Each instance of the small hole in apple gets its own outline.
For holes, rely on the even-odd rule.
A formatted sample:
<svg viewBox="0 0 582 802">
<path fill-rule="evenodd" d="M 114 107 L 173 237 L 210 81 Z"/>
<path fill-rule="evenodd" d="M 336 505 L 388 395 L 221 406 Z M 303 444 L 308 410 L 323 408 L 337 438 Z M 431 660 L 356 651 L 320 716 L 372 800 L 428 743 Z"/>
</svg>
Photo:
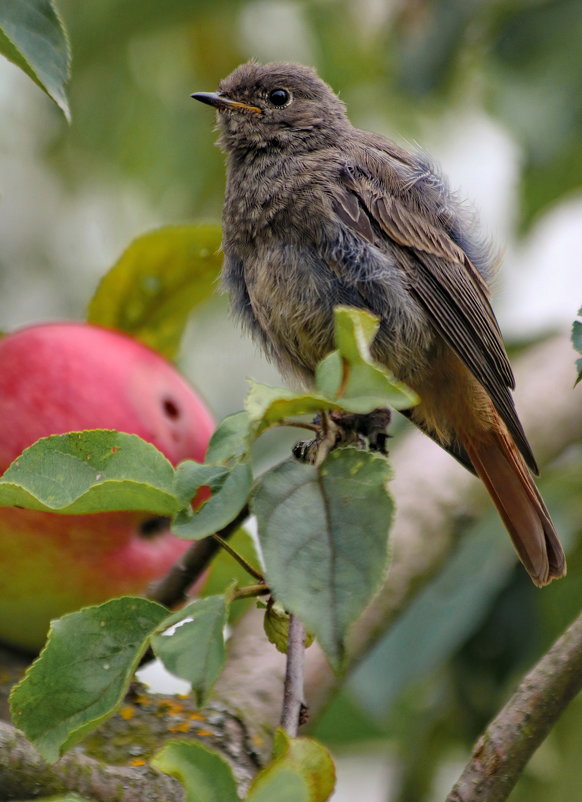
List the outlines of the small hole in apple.
<svg viewBox="0 0 582 802">
<path fill-rule="evenodd" d="M 170 398 L 165 398 L 163 401 L 163 408 L 165 413 L 170 419 L 174 420 L 180 418 L 180 409 L 174 400 Z"/>
<path fill-rule="evenodd" d="M 139 527 L 139 534 L 146 539 L 155 537 L 168 529 L 171 519 L 166 516 L 154 516 L 143 521 Z"/>
</svg>

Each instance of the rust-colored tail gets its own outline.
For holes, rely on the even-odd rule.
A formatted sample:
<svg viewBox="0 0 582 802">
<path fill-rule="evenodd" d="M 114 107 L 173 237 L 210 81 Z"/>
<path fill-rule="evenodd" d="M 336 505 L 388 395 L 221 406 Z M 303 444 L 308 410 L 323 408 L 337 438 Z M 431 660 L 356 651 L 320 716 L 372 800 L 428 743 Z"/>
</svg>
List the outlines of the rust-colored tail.
<svg viewBox="0 0 582 802">
<path fill-rule="evenodd" d="M 485 485 L 504 522 L 519 556 L 534 583 L 538 586 L 545 586 L 555 578 L 560 578 L 566 574 L 566 562 L 563 550 L 546 507 L 533 481 L 522 457 L 500 420 L 497 425 L 479 439 L 461 438 L 462 443 L 477 473 Z"/>
</svg>

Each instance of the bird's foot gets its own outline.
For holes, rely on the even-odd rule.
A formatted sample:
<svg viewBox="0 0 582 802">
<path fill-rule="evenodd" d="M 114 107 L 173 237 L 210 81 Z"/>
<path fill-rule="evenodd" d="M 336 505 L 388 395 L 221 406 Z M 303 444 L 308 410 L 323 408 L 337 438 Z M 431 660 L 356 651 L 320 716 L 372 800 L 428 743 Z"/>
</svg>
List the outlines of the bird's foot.
<svg viewBox="0 0 582 802">
<path fill-rule="evenodd" d="M 378 408 L 369 413 L 362 414 L 341 412 L 330 412 L 331 418 L 338 426 L 342 436 L 342 445 L 355 445 L 359 447 L 368 446 L 370 450 L 387 455 L 387 442 L 390 435 L 386 432 L 391 420 L 391 410 L 387 408 Z"/>
<path fill-rule="evenodd" d="M 320 428 L 314 439 L 296 443 L 292 450 L 293 454 L 299 461 L 319 465 L 331 450 L 340 446 L 350 445 L 362 449 L 367 448 L 387 456 L 387 441 L 390 436 L 386 431 L 391 419 L 391 411 L 386 408 L 381 408 L 365 414 L 349 413 L 338 411 L 318 414 L 314 419 L 314 423 Z"/>
</svg>

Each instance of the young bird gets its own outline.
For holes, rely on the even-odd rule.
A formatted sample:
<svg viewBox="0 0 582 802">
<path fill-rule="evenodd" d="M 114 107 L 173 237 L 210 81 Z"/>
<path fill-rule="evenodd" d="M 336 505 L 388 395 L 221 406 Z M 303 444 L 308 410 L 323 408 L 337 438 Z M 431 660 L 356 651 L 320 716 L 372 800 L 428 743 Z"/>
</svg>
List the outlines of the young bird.
<svg viewBox="0 0 582 802">
<path fill-rule="evenodd" d="M 219 143 L 227 157 L 227 181 L 224 211 L 224 281 L 236 314 L 281 370 L 309 385 L 317 363 L 333 348 L 333 307 L 341 305 L 367 309 L 380 318 L 380 329 L 371 350 L 375 358 L 416 391 L 422 402 L 407 413 L 411 420 L 483 481 L 533 582 L 540 587 L 566 573 L 565 557 L 550 516 L 527 468 L 537 474 L 537 465 L 513 404 L 514 378 L 490 302 L 488 284 L 492 276 L 491 258 L 463 209 L 426 157 L 406 150 L 382 136 L 352 127 L 343 103 L 312 69 L 298 64 L 248 62 L 221 82 L 217 93 L 196 93 L 192 97 L 217 108 Z"/>
</svg>

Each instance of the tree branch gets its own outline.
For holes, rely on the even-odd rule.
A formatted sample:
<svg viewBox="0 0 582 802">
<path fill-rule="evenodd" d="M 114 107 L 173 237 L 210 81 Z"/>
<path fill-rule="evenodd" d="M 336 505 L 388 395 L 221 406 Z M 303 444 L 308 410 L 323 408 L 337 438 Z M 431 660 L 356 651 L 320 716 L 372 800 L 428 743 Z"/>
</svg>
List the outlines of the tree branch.
<svg viewBox="0 0 582 802">
<path fill-rule="evenodd" d="M 392 562 L 383 586 L 352 632 L 348 645 L 348 664 L 350 670 L 366 655 L 417 593 L 430 581 L 455 547 L 459 536 L 459 524 L 468 518 L 473 518 L 490 505 L 481 483 L 439 447 L 418 431 L 412 431 L 389 454 L 395 475 L 390 487 L 396 504 L 396 513 L 391 532 Z M 514 364 L 517 383 L 516 400 L 519 413 L 541 466 L 550 462 L 575 443 L 582 441 L 582 416 L 580 412 L 580 388 L 573 390 L 575 375 L 573 350 L 568 336 L 560 334 L 528 349 Z M 314 645 L 306 654 L 306 697 L 311 710 L 315 712 L 326 703 L 338 683 L 321 651 Z M 499 538 L 507 536 L 499 523 Z"/>
<path fill-rule="evenodd" d="M 530 673 L 525 676 L 514 695 L 487 728 L 475 745 L 471 758 L 451 792 L 445 802 L 503 802 L 514 787 L 526 763 L 547 735 L 558 718 L 568 704 L 582 688 L 582 613 L 540 661 Z"/>
<path fill-rule="evenodd" d="M 82 744 L 53 765 L 46 763 L 16 727 L 0 722 L 0 802 L 75 791 L 97 802 L 115 800 L 122 802 L 153 801 L 183 802 L 182 786 L 160 773 L 144 768 L 151 757 L 159 751 L 166 742 L 178 738 L 195 740 L 218 751 L 230 764 L 241 787 L 246 787 L 260 766 L 242 717 L 232 713 L 223 706 L 210 703 L 203 709 L 198 708 L 192 697 L 152 693 L 139 683 L 133 683 L 121 709 L 83 740 Z M 7 653 L 8 671 L 20 674 L 24 670 L 19 660 L 11 662 L 11 654 Z M 8 693 L 8 684 L 0 683 L 0 703 Z M 4 674 L 4 653 L 0 647 L 0 658 Z M 124 761 L 132 765 L 119 766 Z"/>
<path fill-rule="evenodd" d="M 212 537 L 207 537 L 194 543 L 171 568 L 165 576 L 150 585 L 147 594 L 147 598 L 171 608 L 187 600 L 187 591 L 201 575 L 208 566 L 221 547 L 220 540 Z M 234 520 L 216 534 L 224 541 L 231 537 L 249 516 L 249 509 L 246 505 Z"/>
<path fill-rule="evenodd" d="M 304 664 L 305 642 L 305 631 L 299 619 L 294 615 L 290 615 L 289 619 L 287 660 L 284 685 L 281 721 L 281 726 L 290 737 L 296 737 L 300 722 L 301 711 L 304 706 Z"/>
<path fill-rule="evenodd" d="M 78 751 L 73 751 L 64 757 L 55 765 L 48 765 L 19 731 L 0 721 L 0 800 L 23 799 L 72 792 L 89 797 L 96 802 L 110 802 L 114 799 L 120 802 L 158 802 L 163 799 L 167 802 L 184 802 L 184 788 L 175 780 L 145 766 L 132 768 L 105 765 Z"/>
<path fill-rule="evenodd" d="M 396 472 L 391 488 L 397 504 L 396 520 L 392 529 L 393 562 L 385 584 L 354 630 L 348 645 L 348 667 L 353 667 L 372 647 L 410 600 L 436 573 L 455 545 L 459 519 L 478 513 L 485 502 L 479 483 L 425 436 L 412 431 L 390 455 Z M 246 747 L 239 749 L 239 756 L 246 757 L 252 750 L 254 766 L 270 757 L 273 732 L 279 721 L 285 674 L 284 656 L 266 644 L 262 624 L 262 613 L 254 609 L 237 624 L 229 645 L 229 659 L 216 687 L 215 704 L 243 726 Z M 574 371 L 571 345 L 565 337 L 556 337 L 533 348 L 515 364 L 518 380 L 518 409 L 542 465 L 555 458 L 574 443 L 582 440 L 582 421 L 579 390 L 573 392 Z M 305 694 L 311 710 L 314 714 L 328 701 L 338 682 L 317 645 L 306 651 Z M 15 774 L 22 776 L 31 772 L 39 777 L 38 757 L 31 746 L 12 764 L 12 752 L 19 751 L 25 740 L 11 728 L 3 728 L 5 739 L 0 755 L 4 765 L 19 766 Z M 156 599 L 168 604 L 176 602 L 187 586 L 181 569 L 173 580 L 166 578 L 165 589 L 154 594 Z M 239 767 L 238 778 L 251 777 L 254 769 L 248 763 Z M 109 769 L 91 761 L 89 770 L 107 774 Z M 209 543 L 218 548 L 214 540 L 208 538 L 195 544 L 194 549 Z M 63 760 L 79 760 L 85 766 L 87 759 L 72 754 Z M 206 563 L 197 558 L 193 560 L 196 572 Z M 53 772 L 60 766 L 48 767 L 43 763 L 44 771 Z M 75 789 L 83 794 L 83 786 L 76 784 Z M 152 797 L 142 795 L 134 798 L 145 800 Z M 98 800 L 102 798 L 84 788 Z M 157 798 L 175 799 L 161 794 Z M 33 796 L 28 791 L 20 797 Z"/>
<path fill-rule="evenodd" d="M 489 503 L 479 482 L 423 434 L 412 430 L 390 454 L 395 476 L 390 485 L 398 508 L 391 532 L 393 555 L 391 567 L 383 587 L 353 630 L 348 645 L 347 663 L 349 671 L 363 658 L 412 599 L 438 571 L 456 545 L 460 520 L 477 515 Z M 571 391 L 575 377 L 571 344 L 566 336 L 558 336 L 531 348 L 514 365 L 518 382 L 517 406 L 541 465 L 557 457 L 574 443 L 582 441 L 582 420 L 579 391 Z M 237 709 L 244 709 L 246 722 L 258 752 L 266 760 L 270 747 L 270 734 L 277 725 L 285 671 L 284 658 L 275 649 L 265 650 L 261 613 L 251 610 L 238 624 L 229 645 L 231 657 L 216 687 L 216 692 L 224 705 L 231 699 Z M 305 670 L 305 696 L 311 712 L 315 714 L 326 704 L 340 681 L 333 674 L 321 649 L 315 644 L 306 651 Z M 252 688 L 244 679 L 254 677 Z M 499 538 L 506 536 L 500 523 Z"/>
</svg>

